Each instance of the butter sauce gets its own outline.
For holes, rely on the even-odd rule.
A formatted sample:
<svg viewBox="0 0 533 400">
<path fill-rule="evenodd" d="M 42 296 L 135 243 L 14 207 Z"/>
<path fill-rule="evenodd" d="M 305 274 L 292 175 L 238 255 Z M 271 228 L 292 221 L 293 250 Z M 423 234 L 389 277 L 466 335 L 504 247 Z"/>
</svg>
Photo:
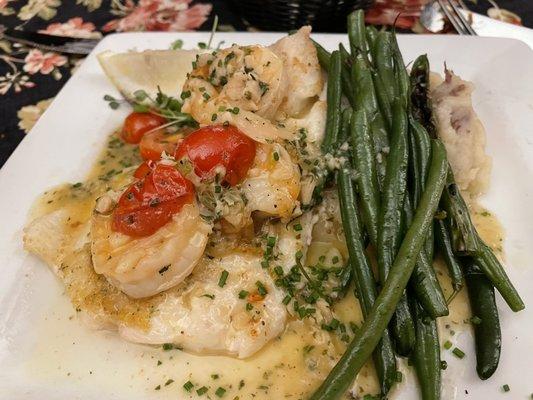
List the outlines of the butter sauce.
<svg viewBox="0 0 533 400">
<path fill-rule="evenodd" d="M 47 381 L 69 380 L 82 387 L 131 398 L 184 399 L 203 398 L 196 392 L 205 386 L 211 399 L 219 387 L 225 390 L 224 399 L 302 399 L 319 385 L 344 351 L 345 345 L 335 333 L 329 333 L 307 320 L 294 320 L 289 323 L 284 334 L 272 341 L 256 355 L 244 360 L 220 356 L 203 356 L 191 354 L 175 349 L 168 350 L 125 342 L 114 333 L 93 331 L 81 324 L 67 299 L 63 295 L 37 325 L 36 329 L 40 338 L 26 367 L 35 379 Z M 139 164 L 141 160 L 136 146 L 124 144 L 114 133 L 84 182 L 62 185 L 46 192 L 36 203 L 30 214 L 31 219 L 65 207 L 70 211 L 72 230 L 90 218 L 96 198 L 110 189 L 118 189 L 128 181 L 121 173 Z M 469 307 L 465 289 L 451 303 L 449 316 L 439 320 L 441 342 L 445 342 L 457 332 L 468 329 Z M 495 217 L 479 206 L 473 205 L 473 218 L 482 237 L 501 254 L 503 239 L 502 228 Z M 362 317 L 358 303 L 351 288 L 345 297 L 335 305 L 334 310 L 341 323 L 360 325 Z M 353 398 L 369 393 L 374 394 L 378 392 L 377 378 L 370 360 L 360 373 L 351 390 Z M 443 262 L 437 259 L 435 266 L 446 296 L 451 295 L 451 288 Z M 148 315 L 142 313 L 140 325 L 148 323 Z"/>
</svg>

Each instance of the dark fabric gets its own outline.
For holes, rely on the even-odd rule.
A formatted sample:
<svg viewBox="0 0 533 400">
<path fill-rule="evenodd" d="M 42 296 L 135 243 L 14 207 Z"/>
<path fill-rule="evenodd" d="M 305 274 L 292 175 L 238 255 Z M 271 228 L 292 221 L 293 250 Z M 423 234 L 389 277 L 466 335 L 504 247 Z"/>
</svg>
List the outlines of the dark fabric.
<svg viewBox="0 0 533 400">
<path fill-rule="evenodd" d="M 153 30 L 181 31 L 186 30 L 208 30 L 212 26 L 214 15 L 219 15 L 219 30 L 254 30 L 245 24 L 239 15 L 239 1 L 235 0 L 232 6 L 222 0 L 35 0 L 0 0 L 0 21 L 3 26 L 34 32 L 42 30 L 64 36 L 83 37 L 100 37 L 108 33 L 124 31 Z M 78 57 L 69 57 L 59 54 L 44 52 L 0 39 L 0 167 L 4 163 L 71 75 L 82 60 Z M 533 3 L 529 0 L 500 0 L 499 6 L 520 15 L 524 25 L 533 27 Z M 413 0 L 379 0 L 395 10 L 402 10 L 406 7 L 412 7 Z M 467 4 L 475 11 L 485 13 L 490 5 L 486 0 L 478 0 L 476 4 Z"/>
</svg>

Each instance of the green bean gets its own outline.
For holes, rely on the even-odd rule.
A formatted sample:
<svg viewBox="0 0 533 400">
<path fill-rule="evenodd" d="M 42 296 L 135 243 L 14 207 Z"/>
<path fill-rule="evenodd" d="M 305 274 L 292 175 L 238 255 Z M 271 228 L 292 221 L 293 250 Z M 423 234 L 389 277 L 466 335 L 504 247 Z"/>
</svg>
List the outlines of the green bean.
<svg viewBox="0 0 533 400">
<path fill-rule="evenodd" d="M 479 377 L 484 380 L 492 376 L 498 366 L 501 350 L 501 332 L 493 285 L 489 281 L 476 263 L 470 259 L 465 264 L 465 275 L 473 317 L 477 317 L 477 322 L 473 324 L 474 329 L 477 367 L 476 368 Z"/>
<path fill-rule="evenodd" d="M 316 41 L 312 39 L 312 41 L 316 49 L 319 62 L 322 68 L 328 72 L 329 72 L 329 67 L 331 55 L 328 51 L 317 42 Z"/>
<path fill-rule="evenodd" d="M 402 206 L 405 194 L 406 188 L 407 164 L 408 160 L 407 137 L 407 117 L 405 111 L 398 101 L 394 103 L 394 114 L 393 127 L 390 147 L 390 151 L 387 162 L 385 178 L 383 183 L 381 207 L 378 222 L 379 229 L 378 242 L 378 261 L 380 280 L 384 282 L 391 264 L 399 247 L 401 236 L 401 222 Z"/>
<path fill-rule="evenodd" d="M 411 176 L 412 180 L 412 199 L 414 207 L 416 208 L 421 192 L 425 185 L 429 165 L 431 146 L 430 138 L 427 132 L 421 124 L 417 122 L 414 118 L 410 117 L 409 120 L 410 130 L 409 128 L 410 146 L 411 154 L 412 158 L 411 163 L 415 162 L 418 165 L 411 165 L 412 172 Z M 425 245 L 425 249 L 428 257 L 431 261 L 433 259 L 434 245 L 434 235 L 433 228 L 430 229 Z"/>
<path fill-rule="evenodd" d="M 342 86 L 342 90 L 344 94 L 348 100 L 351 106 L 354 107 L 355 105 L 353 88 L 351 80 L 349 60 L 350 60 L 350 55 L 343 45 L 339 43 L 339 49 L 341 56 L 342 67 L 341 72 Z"/>
<path fill-rule="evenodd" d="M 479 239 L 481 246 L 481 254 L 474 256 L 476 263 L 498 291 L 511 309 L 512 311 L 516 312 L 525 308 L 523 301 L 505 272 L 505 270 L 490 248 L 480 239 Z"/>
<path fill-rule="evenodd" d="M 438 317 L 444 316 L 449 314 L 447 303 L 439 283 L 434 269 L 432 263 L 432 259 L 428 256 L 425 247 L 418 256 L 413 274 L 411 275 L 410 285 L 416 298 L 427 314 L 434 319 Z M 412 222 L 412 209 L 409 196 L 405 195 L 404 212 L 405 225 L 408 227 Z M 432 229 L 431 225 L 428 231 Z"/>
<path fill-rule="evenodd" d="M 387 161 L 385 177 L 383 181 L 381 205 L 378 221 L 378 232 L 377 251 L 378 269 L 381 283 L 384 283 L 399 247 L 402 233 L 402 210 L 405 194 L 408 156 L 407 141 L 407 115 L 402 105 L 397 100 L 393 106 L 393 125 L 390 149 Z M 397 345 L 397 351 L 402 355 L 408 355 L 414 343 L 415 337 L 414 325 L 410 314 L 406 296 L 403 296 L 399 304 L 391 325 L 393 336 Z"/>
<path fill-rule="evenodd" d="M 425 316 L 422 310 L 418 304 L 413 305 L 416 328 L 416 344 L 413 353 L 413 358 L 414 366 L 416 371 L 423 400 L 439 400 L 441 388 L 441 370 L 440 347 L 436 321 Z"/>
<path fill-rule="evenodd" d="M 347 26 L 351 52 L 353 58 L 357 58 L 358 55 L 361 55 L 364 60 L 368 61 L 368 48 L 366 40 L 366 32 L 364 20 L 364 10 L 356 10 L 348 15 L 347 20 Z"/>
<path fill-rule="evenodd" d="M 367 62 L 360 57 L 353 60 L 352 69 L 352 80 L 355 93 L 355 101 L 356 109 L 364 109 L 369 122 L 374 144 L 374 148 L 377 156 L 378 175 L 381 185 L 385 172 L 385 164 L 384 160 L 385 154 L 384 149 L 389 147 L 388 135 L 383 118 L 380 112 L 376 96 L 371 70 Z"/>
<path fill-rule="evenodd" d="M 350 137 L 351 141 L 353 165 L 358 174 L 356 180 L 361 200 L 362 218 L 372 244 L 377 245 L 378 229 L 378 215 L 380 207 L 380 197 L 375 154 L 369 126 L 364 109 L 360 109 L 353 114 L 351 122 L 351 133 Z"/>
<path fill-rule="evenodd" d="M 393 37 L 392 33 L 383 31 L 378 33 L 375 45 L 375 55 L 374 64 L 383 83 L 383 87 L 386 93 L 390 103 L 392 103 L 398 94 L 397 89 L 397 84 L 394 67 L 394 60 Z"/>
<path fill-rule="evenodd" d="M 444 186 L 447 169 L 445 150 L 442 144 L 433 141 L 432 148 L 432 160 L 427 185 L 412 223 L 405 236 L 397 256 L 382 290 L 378 296 L 367 317 L 337 364 L 314 394 L 310 398 L 310 400 L 338 400 L 346 391 L 380 340 L 390 321 L 398 303 L 403 294 L 415 265 L 416 257 L 422 249 L 427 231 L 432 222 Z"/>
<path fill-rule="evenodd" d="M 374 60 L 375 57 L 374 52 L 376 40 L 378 33 L 378 31 L 374 26 L 370 25 L 366 27 L 366 38 L 370 54 Z"/>
<path fill-rule="evenodd" d="M 435 222 L 436 241 L 442 256 L 446 264 L 454 292 L 452 297 L 461 290 L 464 284 L 464 280 L 463 275 L 459 261 L 453 252 L 451 241 L 449 234 L 449 229 L 445 220 L 441 219 L 437 219 Z"/>
<path fill-rule="evenodd" d="M 337 174 L 337 183 L 339 195 L 339 200 L 343 226 L 355 281 L 356 289 L 361 305 L 363 316 L 366 317 L 375 301 L 377 294 L 376 286 L 370 263 L 364 250 L 361 233 L 353 180 L 351 178 L 351 172 L 341 168 Z M 387 330 L 385 331 L 381 341 L 374 352 L 373 359 L 381 384 L 382 393 L 386 394 L 395 381 L 396 373 L 396 362 L 390 337 Z"/>
<path fill-rule="evenodd" d="M 436 138 L 436 131 L 432 109 L 429 94 L 429 75 L 430 71 L 429 62 L 427 57 L 425 54 L 418 57 L 414 62 L 411 69 L 410 76 L 411 96 L 412 112 L 416 120 L 424 126 L 432 138 Z"/>
<path fill-rule="evenodd" d="M 340 44 L 339 49 L 341 52 L 341 58 L 342 68 L 341 72 L 342 86 L 342 91 L 352 106 L 354 105 L 353 89 L 351 81 L 350 73 L 350 69 L 348 64 L 349 54 L 342 44 Z M 317 56 L 320 64 L 323 69 L 327 72 L 329 72 L 329 65 L 331 57 L 331 54 L 325 49 L 316 41 L 312 40 L 313 43 L 317 51 Z"/>
<path fill-rule="evenodd" d="M 450 233 L 454 252 L 461 255 L 473 255 L 477 254 L 482 250 L 476 230 L 471 220 L 468 208 L 455 181 L 451 166 L 448 170 L 447 182 L 443 194 L 441 205 L 447 216 L 450 227 Z"/>
<path fill-rule="evenodd" d="M 338 133 L 340 128 L 341 112 L 341 59 L 340 52 L 337 50 L 331 54 L 328 78 L 327 99 L 326 131 L 322 145 L 323 154 L 331 151 L 332 145 L 336 142 Z"/>
<path fill-rule="evenodd" d="M 372 77 L 376 95 L 378 105 L 380 110 L 383 117 L 384 123 L 386 127 L 386 130 L 390 132 L 392 125 L 392 109 L 391 102 L 389 98 L 385 89 L 384 84 L 376 69 L 372 69 Z"/>
<path fill-rule="evenodd" d="M 410 109 L 410 79 L 409 75 L 406 70 L 402 55 L 398 45 L 397 38 L 394 33 L 392 36 L 393 53 L 395 70 L 395 74 L 397 82 L 398 91 L 397 94 L 406 109 Z"/>
</svg>

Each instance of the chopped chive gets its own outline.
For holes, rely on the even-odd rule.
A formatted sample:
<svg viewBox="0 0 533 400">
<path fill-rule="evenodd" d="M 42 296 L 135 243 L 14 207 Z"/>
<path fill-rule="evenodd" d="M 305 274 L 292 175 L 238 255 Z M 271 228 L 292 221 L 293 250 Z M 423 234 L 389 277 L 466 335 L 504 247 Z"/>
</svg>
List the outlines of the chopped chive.
<svg viewBox="0 0 533 400">
<path fill-rule="evenodd" d="M 276 237 L 272 236 L 270 236 L 269 238 L 268 236 L 267 242 L 267 246 L 269 247 L 273 247 L 275 245 L 276 241 Z"/>
<path fill-rule="evenodd" d="M 202 386 L 202 387 L 196 390 L 197 394 L 200 396 L 205 395 L 203 394 L 207 393 L 208 389 L 206 386 Z"/>
<path fill-rule="evenodd" d="M 274 273 L 275 271 L 276 275 L 281 276 L 283 275 L 283 268 L 279 265 L 274 268 Z"/>
<path fill-rule="evenodd" d="M 504 384 L 502 387 L 503 391 L 505 392 L 509 392 L 510 390 L 510 386 L 508 384 Z"/>
<path fill-rule="evenodd" d="M 456 347 L 456 348 L 453 349 L 452 353 L 457 357 L 460 359 L 464 358 L 465 354 L 462 350 Z"/>
<path fill-rule="evenodd" d="M 158 359 L 157 366 L 163 365 L 161 364 L 163 363 L 159 360 Z"/>
<path fill-rule="evenodd" d="M 269 267 L 269 263 L 268 260 L 262 260 L 261 263 L 262 268 L 267 268 Z"/>
<path fill-rule="evenodd" d="M 218 397 L 223 397 L 226 392 L 226 389 L 222 388 L 223 387 L 218 387 L 216 391 L 215 390 L 215 395 Z"/>
<path fill-rule="evenodd" d="M 332 263 L 335 264 L 337 264 L 339 262 L 339 258 L 338 256 L 334 256 L 332 259 Z"/>
<path fill-rule="evenodd" d="M 256 285 L 258 289 L 259 294 L 264 297 L 268 292 L 266 288 L 262 282 L 257 280 Z"/>
<path fill-rule="evenodd" d="M 161 385 L 158 385 L 153 389 L 157 391 L 161 389 Z"/>
<path fill-rule="evenodd" d="M 286 295 L 282 301 L 282 304 L 286 305 L 290 302 L 291 298 L 291 296 L 290 295 Z"/>
<path fill-rule="evenodd" d="M 249 303 L 246 303 L 246 309 L 247 311 L 251 311 L 253 309 L 253 305 Z"/>
<path fill-rule="evenodd" d="M 299 224 L 295 224 L 293 227 L 295 231 L 301 231 L 303 229 L 301 224 L 297 223 Z"/>
<path fill-rule="evenodd" d="M 173 379 L 169 379 L 165 382 L 164 386 L 167 386 L 173 383 L 174 381 Z"/>
<path fill-rule="evenodd" d="M 193 389 L 194 385 L 191 381 L 187 381 L 183 386 L 184 389 L 188 392 L 189 392 Z"/>
<path fill-rule="evenodd" d="M 273 157 L 275 161 L 279 161 L 279 154 L 278 152 L 274 152 L 273 155 Z"/>
<path fill-rule="evenodd" d="M 212 373 L 211 378 L 215 380 L 218 379 L 219 379 L 219 375 L 217 374 L 213 374 Z"/>
<path fill-rule="evenodd" d="M 223 270 L 221 274 L 219 279 L 218 286 L 222 288 L 223 287 L 225 286 L 227 278 L 228 278 L 229 274 L 230 273 L 226 270 Z"/>
<path fill-rule="evenodd" d="M 249 292 L 245 290 L 241 290 L 238 295 L 239 299 L 244 299 L 248 296 Z"/>
<path fill-rule="evenodd" d="M 452 343 L 449 341 L 447 341 L 445 342 L 443 347 L 447 350 L 448 350 L 452 347 Z"/>
<path fill-rule="evenodd" d="M 442 370 L 446 370 L 448 365 L 446 364 L 448 363 L 444 360 L 442 360 L 440 364 L 440 366 Z"/>
</svg>

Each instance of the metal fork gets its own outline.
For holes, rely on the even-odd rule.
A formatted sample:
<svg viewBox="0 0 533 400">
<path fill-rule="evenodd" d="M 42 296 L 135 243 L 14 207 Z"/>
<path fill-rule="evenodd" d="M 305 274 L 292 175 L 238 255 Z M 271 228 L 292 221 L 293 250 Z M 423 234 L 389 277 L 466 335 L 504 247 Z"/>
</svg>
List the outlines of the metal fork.
<svg viewBox="0 0 533 400">
<path fill-rule="evenodd" d="M 477 34 L 465 17 L 460 9 L 457 5 L 454 0 L 437 0 L 437 1 L 443 12 L 446 16 L 457 32 L 462 35 L 472 35 L 477 36 Z"/>
</svg>

